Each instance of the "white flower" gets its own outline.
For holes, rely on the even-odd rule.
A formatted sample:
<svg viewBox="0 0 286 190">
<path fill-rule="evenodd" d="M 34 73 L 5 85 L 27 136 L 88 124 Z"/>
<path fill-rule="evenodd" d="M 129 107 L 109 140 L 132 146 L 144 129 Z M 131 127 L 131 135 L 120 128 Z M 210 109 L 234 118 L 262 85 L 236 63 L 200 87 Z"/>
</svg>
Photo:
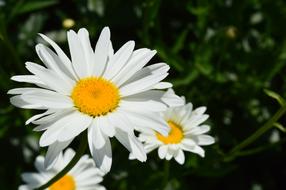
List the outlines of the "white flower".
<svg viewBox="0 0 286 190">
<path fill-rule="evenodd" d="M 42 44 L 36 45 L 36 52 L 46 67 L 30 62 L 26 62 L 26 68 L 34 75 L 23 75 L 11 77 L 14 81 L 31 83 L 37 85 L 37 87 L 11 89 L 8 93 L 16 95 L 9 100 L 13 105 L 27 109 L 47 110 L 46 112 L 36 115 L 29 119 L 25 124 L 33 123 L 37 125 L 34 131 L 45 131 L 41 137 L 39 143 L 41 147 L 49 146 L 45 163 L 48 168 L 54 164 L 60 152 L 69 145 L 75 137 L 88 128 L 88 137 L 89 147 L 97 166 L 106 173 L 111 169 L 112 153 L 109 137 L 115 137 L 140 161 L 146 161 L 146 155 L 143 145 L 134 135 L 134 129 L 151 128 L 166 136 L 169 130 L 164 120 L 158 116 L 161 111 L 165 111 L 168 106 L 182 105 L 180 98 L 170 91 L 162 91 L 162 89 L 171 88 L 171 83 L 161 82 L 168 74 L 169 66 L 163 62 L 144 67 L 156 52 L 146 48 L 134 50 L 135 41 L 127 41 L 115 54 L 113 51 L 109 28 L 105 27 L 102 31 L 94 50 L 92 49 L 89 39 L 89 35 L 87 29 L 80 29 L 78 34 L 71 30 L 67 34 L 71 60 L 66 55 L 57 44 L 46 36 L 41 34 L 42 38 L 52 46 L 55 52 Z"/>
<path fill-rule="evenodd" d="M 105 188 L 99 184 L 103 179 L 103 172 L 96 168 L 94 162 L 88 155 L 83 155 L 79 161 L 66 175 L 56 182 L 49 187 L 48 190 L 105 190 Z M 44 167 L 44 156 L 38 156 L 35 161 L 35 166 L 39 173 L 22 173 L 22 179 L 27 184 L 19 186 L 19 190 L 31 190 L 35 188 L 39 187 L 47 182 L 52 178 L 66 166 L 71 160 L 76 153 L 71 149 L 67 149 L 63 154 L 61 153 L 57 161 L 53 167 L 48 170 Z"/>
<path fill-rule="evenodd" d="M 157 148 L 158 148 L 158 154 L 161 159 L 165 159 L 169 160 L 174 157 L 179 164 L 183 164 L 185 160 L 185 156 L 183 151 L 187 151 L 192 152 L 204 157 L 205 151 L 199 146 L 204 145 L 209 145 L 214 143 L 214 138 L 208 135 L 203 134 L 210 130 L 210 127 L 207 125 L 201 125 L 208 117 L 208 115 L 203 113 L 206 111 L 206 107 L 200 107 L 194 110 L 192 104 L 188 102 L 188 104 L 182 106 L 171 108 L 164 112 L 163 111 L 163 116 L 168 125 L 170 129 L 170 132 L 168 136 L 164 136 L 153 130 L 143 130 L 138 139 L 144 142 L 144 147 L 147 153 L 148 153 Z M 133 156 L 131 153 L 130 157 L 132 160 Z"/>
</svg>

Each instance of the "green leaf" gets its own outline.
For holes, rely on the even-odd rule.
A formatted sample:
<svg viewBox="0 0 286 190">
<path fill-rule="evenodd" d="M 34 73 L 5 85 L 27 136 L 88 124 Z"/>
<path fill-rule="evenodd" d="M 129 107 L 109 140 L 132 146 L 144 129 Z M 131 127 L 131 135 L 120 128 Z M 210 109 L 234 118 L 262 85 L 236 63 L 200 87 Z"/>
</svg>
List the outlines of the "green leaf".
<svg viewBox="0 0 286 190">
<path fill-rule="evenodd" d="M 176 41 L 172 49 L 172 53 L 176 54 L 177 53 L 182 49 L 183 49 L 187 35 L 189 31 L 189 29 L 185 29 L 179 36 Z"/>
<path fill-rule="evenodd" d="M 38 1 L 28 2 L 18 1 L 18 2 L 14 7 L 11 12 L 10 19 L 18 15 L 35 11 L 45 8 L 49 7 L 58 3 L 58 1 L 56 0 L 50 0 L 48 1 Z"/>
<path fill-rule="evenodd" d="M 155 20 L 159 11 L 160 6 L 161 4 L 161 0 L 149 0 L 145 2 L 144 1 L 144 5 L 143 3 L 145 9 L 144 18 L 144 26 L 148 28 L 149 27 L 150 27 L 154 26 Z"/>
<path fill-rule="evenodd" d="M 286 102 L 285 101 L 279 94 L 273 91 L 266 89 L 264 89 L 265 94 L 274 99 L 278 101 L 277 102 L 282 106 L 285 105 Z"/>
<path fill-rule="evenodd" d="M 273 125 L 281 131 L 285 133 L 286 133 L 286 128 L 281 124 L 277 122 L 273 124 Z"/>
</svg>

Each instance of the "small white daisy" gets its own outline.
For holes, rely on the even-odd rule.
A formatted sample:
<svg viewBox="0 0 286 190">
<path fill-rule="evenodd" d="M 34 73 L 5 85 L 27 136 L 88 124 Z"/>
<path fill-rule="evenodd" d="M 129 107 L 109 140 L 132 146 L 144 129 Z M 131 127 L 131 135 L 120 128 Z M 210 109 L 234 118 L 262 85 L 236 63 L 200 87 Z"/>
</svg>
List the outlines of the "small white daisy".
<svg viewBox="0 0 286 190">
<path fill-rule="evenodd" d="M 56 182 L 50 186 L 47 190 L 106 190 L 103 186 L 99 184 L 103 179 L 103 172 L 96 168 L 94 162 L 88 155 L 84 155 L 72 169 L 64 176 Z M 71 160 L 76 153 L 71 149 L 67 149 L 63 154 L 61 153 L 57 161 L 51 169 L 47 170 L 44 166 L 44 156 L 38 156 L 35 161 L 35 166 L 39 173 L 22 173 L 22 179 L 27 184 L 19 186 L 19 190 L 31 190 L 39 187 L 47 182 L 65 167 Z"/>
<path fill-rule="evenodd" d="M 158 154 L 161 159 L 165 159 L 170 160 L 173 156 L 179 164 L 183 164 L 185 160 L 185 156 L 183 150 L 195 153 L 203 157 L 204 157 L 205 151 L 199 146 L 204 145 L 209 145 L 215 142 L 213 137 L 203 134 L 210 130 L 210 127 L 207 125 L 201 125 L 209 116 L 203 113 L 206 111 L 206 107 L 200 107 L 194 110 L 193 109 L 193 104 L 189 103 L 182 106 L 170 108 L 162 114 L 165 120 L 168 124 L 170 131 L 168 136 L 164 136 L 157 132 L 153 130 L 143 130 L 138 139 L 144 142 L 144 147 L 147 153 L 148 153 L 157 148 L 158 148 Z M 130 157 L 132 160 L 133 156 L 131 153 Z"/>
<path fill-rule="evenodd" d="M 161 82 L 168 74 L 169 66 L 163 62 L 144 67 L 157 52 L 146 48 L 134 50 L 135 42 L 131 41 L 124 44 L 115 54 L 110 39 L 110 29 L 106 26 L 101 33 L 94 50 L 91 46 L 87 29 L 80 29 L 77 34 L 71 29 L 67 34 L 71 60 L 66 55 L 57 44 L 41 33 L 41 37 L 53 47 L 54 51 L 42 44 L 36 45 L 36 51 L 44 66 L 30 62 L 26 62 L 26 67 L 32 74 L 11 77 L 15 81 L 36 84 L 38 87 L 12 89 L 7 93 L 15 95 L 10 100 L 13 105 L 21 108 L 30 109 L 47 110 L 46 112 L 33 116 L 25 124 L 33 123 L 37 125 L 34 131 L 45 131 L 41 137 L 39 143 L 41 147 L 49 146 L 45 163 L 46 167 L 51 167 L 55 162 L 60 152 L 69 145 L 74 138 L 88 128 L 88 137 L 89 147 L 97 166 L 105 172 L 110 170 L 112 159 L 112 152 L 109 137 L 115 137 L 140 161 L 146 161 L 146 155 L 143 145 L 134 135 L 134 130 L 150 128 L 166 136 L 169 130 L 164 120 L 157 115 L 162 111 L 166 111 L 167 106 L 182 105 L 180 98 L 170 91 L 163 91 L 162 89 L 171 88 L 171 83 Z"/>
</svg>

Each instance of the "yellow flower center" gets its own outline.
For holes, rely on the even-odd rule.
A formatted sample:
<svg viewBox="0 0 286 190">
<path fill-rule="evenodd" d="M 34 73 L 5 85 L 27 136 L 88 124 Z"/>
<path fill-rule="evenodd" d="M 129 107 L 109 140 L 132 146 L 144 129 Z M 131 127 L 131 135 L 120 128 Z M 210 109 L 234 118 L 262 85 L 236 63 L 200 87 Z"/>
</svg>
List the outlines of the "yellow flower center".
<svg viewBox="0 0 286 190">
<path fill-rule="evenodd" d="M 66 175 L 59 180 L 53 184 L 47 189 L 51 190 L 74 190 L 76 189 L 76 185 L 73 177 L 69 175 Z"/>
<path fill-rule="evenodd" d="M 164 136 L 159 133 L 156 132 L 156 136 L 158 140 L 159 140 L 165 144 L 176 144 L 180 143 L 184 136 L 183 133 L 181 126 L 172 121 L 168 121 L 168 124 L 170 128 L 170 132 L 169 132 L 168 136 Z"/>
<path fill-rule="evenodd" d="M 75 107 L 77 107 L 80 112 L 87 114 L 94 117 L 108 114 L 110 112 L 114 111 L 118 106 L 120 99 L 119 91 L 117 87 L 112 83 L 102 78 L 92 77 L 88 77 L 78 81 L 72 92 L 71 97 L 73 100 Z"/>
</svg>

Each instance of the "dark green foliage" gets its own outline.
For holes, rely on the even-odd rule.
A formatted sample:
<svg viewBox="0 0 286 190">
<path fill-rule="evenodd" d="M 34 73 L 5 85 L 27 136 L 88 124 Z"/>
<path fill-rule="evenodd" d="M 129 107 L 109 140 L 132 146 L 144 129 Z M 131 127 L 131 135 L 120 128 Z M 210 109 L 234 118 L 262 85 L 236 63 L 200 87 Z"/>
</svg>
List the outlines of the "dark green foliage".
<svg viewBox="0 0 286 190">
<path fill-rule="evenodd" d="M 182 166 L 173 161 L 167 162 L 160 160 L 155 151 L 150 154 L 146 163 L 128 160 L 128 152 L 117 142 L 113 140 L 113 166 L 103 183 L 108 189 L 117 190 L 186 190 L 190 189 L 199 190 L 209 189 L 256 190 L 260 187 L 264 190 L 278 190 L 286 189 L 285 181 L 286 173 L 285 132 L 277 129 L 280 138 L 279 142 L 274 143 L 269 140 L 274 130 L 270 130 L 233 159 L 227 159 L 226 155 L 231 149 L 258 129 L 279 109 L 279 104 L 264 93 L 264 89 L 271 89 L 286 98 L 286 2 L 282 0 L 176 0 L 135 0 L 131 1 L 109 0 L 60 1 L 50 0 L 46 1 L 38 0 L 6 0 L 5 6 L 0 6 L 0 89 L 1 94 L 0 109 L 0 189 L 16 189 L 21 182 L 20 174 L 25 171 L 34 171 L 32 164 L 36 155 L 45 152 L 36 146 L 40 133 L 32 131 L 33 125 L 25 126 L 25 120 L 37 112 L 12 107 L 9 102 L 8 90 L 21 85 L 10 81 L 10 76 L 29 73 L 24 68 L 25 61 L 40 62 L 33 47 L 40 41 L 37 33 L 48 33 L 56 36 L 55 40 L 68 52 L 64 29 L 62 23 L 67 17 L 75 20 L 75 26 L 71 29 L 88 28 L 94 45 L 101 29 L 106 25 L 111 27 L 112 40 L 116 49 L 129 40 L 136 40 L 136 48 L 145 47 L 155 49 L 159 52 L 152 62 L 166 61 L 171 67 L 170 74 L 167 79 L 173 83 L 177 94 L 183 95 L 197 107 L 203 105 L 208 107 L 207 112 L 210 116 L 209 122 L 212 127 L 211 135 L 217 137 L 217 143 L 206 148 L 206 157 L 203 159 L 191 153 L 186 153 L 186 163 Z M 273 92 L 266 91 L 268 95 L 280 101 L 280 97 Z M 284 115 L 276 126 L 280 129 L 285 123 Z"/>
</svg>

